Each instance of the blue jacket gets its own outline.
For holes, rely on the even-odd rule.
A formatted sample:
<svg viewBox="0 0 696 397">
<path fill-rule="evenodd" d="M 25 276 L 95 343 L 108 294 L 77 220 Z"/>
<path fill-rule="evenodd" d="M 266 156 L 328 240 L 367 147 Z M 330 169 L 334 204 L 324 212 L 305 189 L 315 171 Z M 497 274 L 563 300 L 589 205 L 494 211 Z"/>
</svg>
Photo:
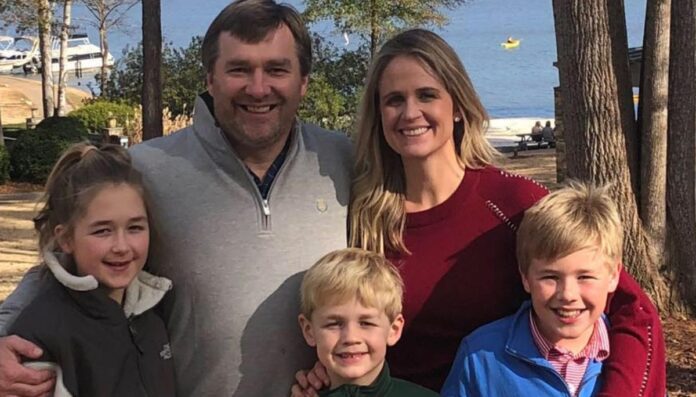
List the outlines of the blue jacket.
<svg viewBox="0 0 696 397">
<path fill-rule="evenodd" d="M 459 396 L 475 397 L 498 396 L 571 396 L 566 383 L 547 360 L 542 356 L 534 342 L 529 325 L 529 312 L 531 305 L 527 300 L 515 314 L 482 326 L 463 339 L 451 370 L 441 392 L 442 396 L 450 397 Z M 598 392 L 600 384 L 598 377 L 601 371 L 601 363 L 593 359 L 589 364 L 580 386 L 579 397 L 589 397 Z"/>
</svg>

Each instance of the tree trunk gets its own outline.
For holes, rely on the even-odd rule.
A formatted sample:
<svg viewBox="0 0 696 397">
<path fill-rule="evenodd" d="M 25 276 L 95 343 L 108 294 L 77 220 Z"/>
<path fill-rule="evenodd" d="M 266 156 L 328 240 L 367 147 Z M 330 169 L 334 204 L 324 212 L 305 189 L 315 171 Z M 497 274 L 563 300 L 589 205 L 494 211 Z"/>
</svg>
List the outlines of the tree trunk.
<svg viewBox="0 0 696 397">
<path fill-rule="evenodd" d="M 621 129 L 625 137 L 628 168 L 631 186 L 635 198 L 639 206 L 640 200 L 640 187 L 639 183 L 640 173 L 640 137 L 638 133 L 634 110 L 630 66 L 628 62 L 628 44 L 624 6 L 623 0 L 612 0 L 607 7 L 608 15 L 607 20 L 610 38 L 612 64 L 615 73 Z"/>
<path fill-rule="evenodd" d="M 372 59 L 377 52 L 377 49 L 379 41 L 379 28 L 377 18 L 377 12 L 376 7 L 375 0 L 370 0 L 369 4 L 371 13 L 370 18 L 370 58 Z"/>
<path fill-rule="evenodd" d="M 107 27 L 106 25 L 107 21 L 106 8 L 103 1 L 98 4 L 99 27 L 99 31 L 100 45 L 102 60 L 102 65 L 100 71 L 100 93 L 103 93 L 106 87 L 107 71 L 108 50 Z"/>
<path fill-rule="evenodd" d="M 0 146 L 5 146 L 4 137 L 4 135 L 2 123 L 2 110 L 0 106 Z"/>
<path fill-rule="evenodd" d="M 670 0 L 655 0 L 647 2 L 642 59 L 639 112 L 639 133 L 641 138 L 640 213 L 646 233 L 658 253 L 665 253 L 667 139 L 669 44 L 670 14 Z"/>
<path fill-rule="evenodd" d="M 568 172 L 569 177 L 601 184 L 612 183 L 611 193 L 618 206 L 625 229 L 624 248 L 624 263 L 627 269 L 653 298 L 660 308 L 667 296 L 665 284 L 658 272 L 658 266 L 641 224 L 631 180 L 627 138 L 631 124 L 626 121 L 634 112 L 625 102 L 631 101 L 627 47 L 620 47 L 625 44 L 625 21 L 615 21 L 619 12 L 611 7 L 623 7 L 623 1 L 589 0 L 553 0 L 557 44 L 560 87 L 563 96 L 562 105 Z"/>
<path fill-rule="evenodd" d="M 670 47 L 676 50 L 670 53 L 668 136 L 667 189 L 667 223 L 670 253 L 669 257 L 671 278 L 674 282 L 672 288 L 672 304 L 679 305 L 683 300 L 686 304 L 680 307 L 685 314 L 696 314 L 696 111 L 694 111 L 694 100 L 696 93 L 696 0 L 676 0 L 671 3 L 671 22 Z"/>
<path fill-rule="evenodd" d="M 63 24 L 61 29 L 60 40 L 59 78 L 57 108 L 56 106 L 55 114 L 59 116 L 64 116 L 65 114 L 66 101 L 67 79 L 66 63 L 67 63 L 67 44 L 71 19 L 71 12 L 72 0 L 64 0 Z"/>
<path fill-rule="evenodd" d="M 160 0 L 142 0 L 143 60 L 142 112 L 143 116 L 143 140 L 163 136 L 161 85 L 161 67 L 162 45 L 160 9 Z"/>
<path fill-rule="evenodd" d="M 52 77 L 52 43 L 51 32 L 52 10 L 48 0 L 39 0 L 38 14 L 39 16 L 39 29 L 40 51 L 42 70 L 42 96 L 43 112 L 44 118 L 53 116 L 54 106 L 53 75 Z"/>
<path fill-rule="evenodd" d="M 102 61 L 102 65 L 100 71 L 100 92 L 104 92 L 106 85 L 108 77 L 108 61 L 109 47 L 107 33 L 105 25 L 101 24 L 99 28 L 100 45 L 101 51 Z"/>
</svg>

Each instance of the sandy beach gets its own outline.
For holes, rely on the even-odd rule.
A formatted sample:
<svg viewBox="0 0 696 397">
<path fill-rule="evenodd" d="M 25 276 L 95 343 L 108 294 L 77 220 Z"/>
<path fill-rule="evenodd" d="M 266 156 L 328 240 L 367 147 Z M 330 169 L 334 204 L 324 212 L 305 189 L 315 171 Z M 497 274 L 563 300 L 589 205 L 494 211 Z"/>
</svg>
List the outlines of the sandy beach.
<svg viewBox="0 0 696 397">
<path fill-rule="evenodd" d="M 35 117 L 42 119 L 42 106 L 41 81 L 6 75 L 0 75 L 0 110 L 2 113 L 2 121 L 3 125 L 12 124 L 20 124 L 26 122 L 26 119 L 32 116 L 32 108 L 36 108 Z M 68 87 L 66 96 L 67 102 L 67 112 L 80 107 L 85 99 L 91 98 L 91 95 L 84 91 L 74 88 Z"/>
<path fill-rule="evenodd" d="M 4 300 L 19 281 L 26 270 L 37 263 L 36 242 L 32 219 L 36 214 L 36 203 L 40 196 L 40 192 L 30 192 L 26 193 L 20 193 L 0 194 L 0 301 Z"/>
</svg>

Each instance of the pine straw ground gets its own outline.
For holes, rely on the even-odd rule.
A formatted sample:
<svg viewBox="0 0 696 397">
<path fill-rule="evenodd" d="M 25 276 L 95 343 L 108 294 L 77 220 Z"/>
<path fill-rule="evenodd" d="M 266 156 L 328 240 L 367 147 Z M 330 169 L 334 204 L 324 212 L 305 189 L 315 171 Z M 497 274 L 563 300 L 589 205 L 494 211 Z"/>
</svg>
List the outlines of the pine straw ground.
<svg viewBox="0 0 696 397">
<path fill-rule="evenodd" d="M 34 202 L 39 196 L 36 192 L 41 186 L 22 184 L 0 185 L 0 300 L 4 299 L 14 287 L 24 272 L 36 261 L 34 236 L 32 229 L 31 219 L 35 212 Z M 669 395 L 673 397 L 696 396 L 696 323 L 696 319 L 665 319 L 663 323 L 668 354 L 667 375 Z M 508 155 L 501 159 L 500 165 L 508 170 L 534 178 L 552 189 L 558 186 L 555 180 L 556 167 L 555 162 L 555 151 L 547 149 L 522 152 L 515 158 Z"/>
</svg>

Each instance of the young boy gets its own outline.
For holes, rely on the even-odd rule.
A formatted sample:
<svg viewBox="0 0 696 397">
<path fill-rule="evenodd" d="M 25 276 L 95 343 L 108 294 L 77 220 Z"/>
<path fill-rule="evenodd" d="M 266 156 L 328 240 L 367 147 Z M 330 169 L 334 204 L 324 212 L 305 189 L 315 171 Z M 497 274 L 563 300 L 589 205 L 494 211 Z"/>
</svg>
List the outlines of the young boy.
<svg viewBox="0 0 696 397">
<path fill-rule="evenodd" d="M 305 274 L 301 288 L 301 311 L 299 321 L 306 342 L 317 349 L 318 358 L 325 368 L 330 380 L 330 387 L 319 392 L 319 396 L 335 396 L 354 395 L 380 397 L 425 397 L 438 396 L 434 392 L 411 383 L 390 377 L 385 358 L 387 346 L 393 346 L 400 338 L 405 320 L 401 314 L 403 283 L 397 270 L 380 255 L 352 248 L 332 252 L 323 257 Z"/>
<path fill-rule="evenodd" d="M 517 256 L 524 289 L 531 294 L 531 303 L 526 301 L 515 314 L 479 328 L 463 340 L 451 371 L 442 390 L 442 396 L 501 396 L 505 395 L 572 396 L 593 396 L 598 388 L 602 362 L 610 353 L 607 328 L 603 315 L 608 295 L 616 289 L 621 265 L 623 233 L 618 213 L 606 189 L 571 183 L 570 185 L 545 197 L 526 212 L 517 235 Z"/>
</svg>

